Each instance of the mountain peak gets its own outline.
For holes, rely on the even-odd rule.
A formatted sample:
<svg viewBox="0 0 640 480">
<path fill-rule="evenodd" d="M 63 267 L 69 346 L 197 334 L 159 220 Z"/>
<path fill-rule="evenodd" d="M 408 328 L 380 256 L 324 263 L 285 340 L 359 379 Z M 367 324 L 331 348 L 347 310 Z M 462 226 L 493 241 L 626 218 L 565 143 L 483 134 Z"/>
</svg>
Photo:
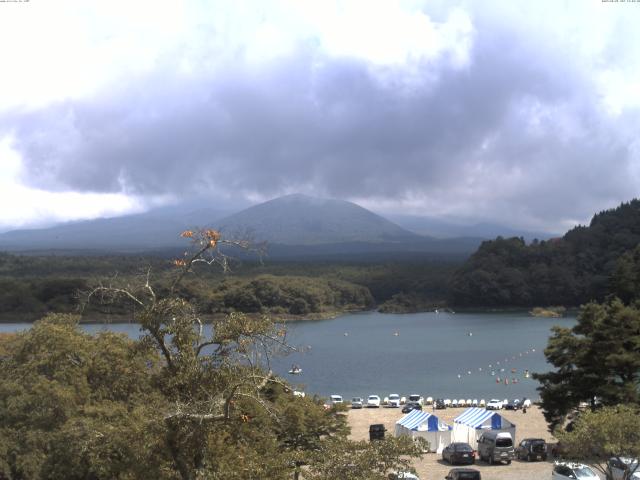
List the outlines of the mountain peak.
<svg viewBox="0 0 640 480">
<path fill-rule="evenodd" d="M 342 200 L 317 198 L 301 194 L 289 194 L 248 208 L 218 222 L 218 228 L 229 234 L 250 232 L 255 240 L 290 245 L 312 245 L 349 242 L 364 242 L 371 243 L 405 241 L 418 238 L 418 236 L 354 203 Z"/>
</svg>

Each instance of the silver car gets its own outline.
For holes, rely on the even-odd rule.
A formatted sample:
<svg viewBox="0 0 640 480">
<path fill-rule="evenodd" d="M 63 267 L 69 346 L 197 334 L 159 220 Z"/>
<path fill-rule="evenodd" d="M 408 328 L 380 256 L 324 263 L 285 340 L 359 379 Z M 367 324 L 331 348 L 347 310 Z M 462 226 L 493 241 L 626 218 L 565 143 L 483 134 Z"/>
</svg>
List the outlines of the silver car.
<svg viewBox="0 0 640 480">
<path fill-rule="evenodd" d="M 551 475 L 552 480 L 600 480 L 600 477 L 589 467 L 583 464 L 566 462 L 560 462 L 555 464 Z"/>
</svg>

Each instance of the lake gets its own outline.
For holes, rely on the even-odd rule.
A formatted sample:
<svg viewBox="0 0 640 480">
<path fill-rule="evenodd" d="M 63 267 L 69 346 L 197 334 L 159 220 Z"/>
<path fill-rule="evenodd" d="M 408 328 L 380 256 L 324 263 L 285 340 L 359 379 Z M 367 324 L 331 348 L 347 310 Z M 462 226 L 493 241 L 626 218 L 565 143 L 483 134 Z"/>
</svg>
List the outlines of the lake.
<svg viewBox="0 0 640 480">
<path fill-rule="evenodd" d="M 391 393 L 406 395 L 417 393 L 427 396 L 447 398 L 527 398 L 538 399 L 537 382 L 530 378 L 525 378 L 524 371 L 541 372 L 550 370 L 543 353 L 553 325 L 572 326 L 576 318 L 547 319 L 531 317 L 525 313 L 457 313 L 381 314 L 376 311 L 345 315 L 331 320 L 288 322 L 288 341 L 305 351 L 272 360 L 274 370 L 307 392 L 323 395 L 340 394 L 346 398 L 376 394 L 384 397 Z M 134 324 L 89 324 L 82 327 L 91 333 L 106 328 L 127 334 L 136 339 L 140 328 Z M 0 324 L 0 331 L 15 331 L 29 328 L 29 323 Z M 286 373 L 293 363 L 300 365 L 303 371 L 301 375 L 290 375 Z"/>
</svg>

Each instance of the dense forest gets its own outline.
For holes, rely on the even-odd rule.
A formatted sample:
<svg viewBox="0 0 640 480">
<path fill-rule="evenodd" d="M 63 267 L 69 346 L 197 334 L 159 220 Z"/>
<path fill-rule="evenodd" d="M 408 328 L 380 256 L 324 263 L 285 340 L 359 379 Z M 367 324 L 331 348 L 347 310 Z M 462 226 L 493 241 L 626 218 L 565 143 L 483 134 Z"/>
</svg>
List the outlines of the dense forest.
<svg viewBox="0 0 640 480">
<path fill-rule="evenodd" d="M 527 243 L 521 238 L 501 238 L 486 242 L 465 262 L 453 258 L 439 259 L 421 255 L 360 259 L 298 261 L 239 259 L 231 264 L 232 275 L 196 268 L 196 274 L 181 283 L 180 296 L 198 305 L 202 312 L 213 315 L 233 312 L 266 313 L 285 318 L 320 318 L 348 311 L 377 309 L 383 312 L 416 312 L 443 306 L 504 308 L 557 305 L 578 306 L 592 300 L 601 301 L 609 295 L 615 295 L 627 302 L 640 287 L 640 200 L 634 200 L 594 216 L 589 226 L 579 226 L 569 231 L 561 238 Z M 101 256 L 42 256 L 0 254 L 0 320 L 33 320 L 49 312 L 77 313 L 79 293 L 116 276 L 120 281 L 146 275 L 150 268 L 160 290 L 169 288 L 175 268 L 169 258 L 158 256 L 119 255 Z M 84 319 L 89 320 L 106 315 L 118 315 L 130 318 L 132 312 L 121 307 L 90 305 L 83 312 Z"/>
<path fill-rule="evenodd" d="M 451 275 L 461 264 L 452 260 L 438 261 L 431 258 L 417 258 L 409 259 L 372 261 L 262 262 L 246 259 L 232 263 L 230 275 L 204 268 L 181 283 L 179 295 L 198 305 L 202 313 L 214 315 L 233 312 L 265 313 L 284 318 L 316 318 L 334 315 L 344 312 L 377 308 L 386 312 L 418 311 L 443 305 L 447 295 L 447 284 Z M 121 282 L 134 281 L 150 269 L 161 293 L 166 292 L 176 270 L 168 258 L 131 256 L 32 256 L 0 254 L 0 319 L 5 321 L 34 320 L 49 312 L 71 313 L 79 311 L 82 293 L 115 277 Z M 98 303 L 85 306 L 83 320 L 101 319 L 104 315 L 131 318 L 132 312 L 122 305 L 103 305 Z"/>
<path fill-rule="evenodd" d="M 592 300 L 601 301 L 609 295 L 617 295 L 625 301 L 640 284 L 640 200 L 633 200 L 614 209 L 599 213 L 594 216 L 589 226 L 579 226 L 569 231 L 561 238 L 544 241 L 534 241 L 527 245 L 522 238 L 501 238 L 483 243 L 480 247 L 455 274 L 450 285 L 449 302 L 459 306 L 481 306 L 490 307 L 552 305 L 578 306 Z"/>
</svg>

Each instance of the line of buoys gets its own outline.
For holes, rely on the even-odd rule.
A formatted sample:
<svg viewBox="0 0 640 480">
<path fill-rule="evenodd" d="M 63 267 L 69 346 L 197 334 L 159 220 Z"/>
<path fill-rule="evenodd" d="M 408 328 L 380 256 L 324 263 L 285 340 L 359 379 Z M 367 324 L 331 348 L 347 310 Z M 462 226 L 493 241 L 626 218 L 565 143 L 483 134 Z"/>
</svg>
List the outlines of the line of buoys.
<svg viewBox="0 0 640 480">
<path fill-rule="evenodd" d="M 496 377 L 496 383 L 503 383 L 507 385 L 510 383 L 515 384 L 519 383 L 519 379 L 517 377 L 513 377 L 510 381 L 508 378 L 504 378 Z M 534 347 L 523 352 L 518 352 L 517 356 L 514 355 L 510 358 L 513 360 L 520 358 L 527 354 L 536 352 Z M 496 370 L 498 369 L 493 369 L 493 364 L 488 364 L 490 371 L 490 375 L 494 377 L 496 376 Z M 528 369 L 523 369 L 523 378 L 530 378 L 530 373 Z M 510 369 L 511 374 L 516 374 L 518 371 L 515 367 Z M 507 370 L 503 367 L 499 369 L 500 372 L 504 372 Z M 478 372 L 483 372 L 483 368 L 478 366 Z M 504 360 L 504 363 L 508 363 L 509 359 L 507 356 Z M 473 371 L 468 370 L 466 375 L 471 375 Z M 461 380 L 462 375 L 458 373 L 457 378 Z M 495 365 L 499 365 L 502 363 L 498 360 Z M 469 331 L 469 336 L 473 335 Z"/>
</svg>

